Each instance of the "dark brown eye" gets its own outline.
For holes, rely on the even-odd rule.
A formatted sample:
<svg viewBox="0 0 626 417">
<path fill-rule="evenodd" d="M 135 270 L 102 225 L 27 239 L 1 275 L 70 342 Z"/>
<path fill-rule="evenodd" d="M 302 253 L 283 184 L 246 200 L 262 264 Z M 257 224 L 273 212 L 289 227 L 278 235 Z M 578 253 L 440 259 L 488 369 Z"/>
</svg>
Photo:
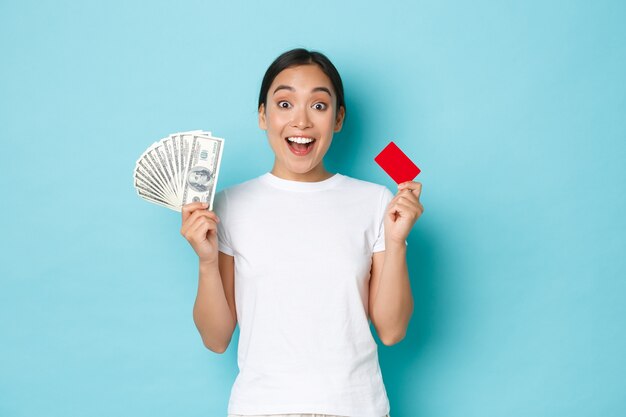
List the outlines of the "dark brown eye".
<svg viewBox="0 0 626 417">
<path fill-rule="evenodd" d="M 315 103 L 313 106 L 314 109 L 319 110 L 326 110 L 327 106 L 325 103 L 321 103 L 321 102 L 319 103 Z"/>
<path fill-rule="evenodd" d="M 291 106 L 289 102 L 285 101 L 281 101 L 277 103 L 280 108 L 290 108 Z"/>
</svg>

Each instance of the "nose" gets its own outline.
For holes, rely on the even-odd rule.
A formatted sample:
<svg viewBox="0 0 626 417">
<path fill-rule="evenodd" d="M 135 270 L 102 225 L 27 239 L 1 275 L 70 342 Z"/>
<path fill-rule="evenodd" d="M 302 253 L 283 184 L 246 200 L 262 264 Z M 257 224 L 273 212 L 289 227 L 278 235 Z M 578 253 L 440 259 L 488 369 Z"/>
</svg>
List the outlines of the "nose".
<svg viewBox="0 0 626 417">
<path fill-rule="evenodd" d="M 294 116 L 291 123 L 293 127 L 300 129 L 304 129 L 312 126 L 312 124 L 306 107 L 304 107 L 294 112 Z"/>
</svg>

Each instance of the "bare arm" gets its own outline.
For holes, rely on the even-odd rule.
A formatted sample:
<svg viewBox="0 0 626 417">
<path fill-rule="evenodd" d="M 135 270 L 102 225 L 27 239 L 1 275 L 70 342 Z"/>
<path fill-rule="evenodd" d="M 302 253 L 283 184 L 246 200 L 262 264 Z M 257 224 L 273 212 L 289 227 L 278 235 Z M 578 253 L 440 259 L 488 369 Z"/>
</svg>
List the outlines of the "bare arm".
<svg viewBox="0 0 626 417">
<path fill-rule="evenodd" d="M 234 296 L 234 257 L 219 252 L 219 265 L 200 263 L 198 289 L 193 311 L 194 322 L 202 338 L 204 345 L 213 352 L 222 353 L 226 350 L 230 342 L 237 323 Z"/>
<path fill-rule="evenodd" d="M 399 191 L 387 206 L 384 222 L 385 234 L 385 251 L 374 253 L 372 259 L 372 266 L 369 290 L 369 309 L 371 319 L 382 342 L 388 346 L 399 342 L 405 337 L 409 322 L 413 313 L 414 303 L 411 291 L 406 256 L 406 249 L 405 240 L 413 226 L 424 210 L 419 200 L 422 187 L 420 183 L 410 181 L 398 185 Z"/>
<path fill-rule="evenodd" d="M 206 209 L 206 204 L 192 203 L 183 207 L 181 233 L 189 242 L 198 256 L 199 260 L 199 276 L 198 291 L 193 310 L 193 318 L 205 346 L 213 352 L 222 353 L 227 349 L 236 325 L 236 312 L 234 297 L 234 257 L 218 252 L 217 227 L 218 218 L 216 214 Z"/>
<path fill-rule="evenodd" d="M 403 242 L 401 245 L 388 245 L 385 251 L 374 253 L 372 260 L 372 269 L 370 281 L 370 292 L 369 307 L 371 320 L 382 342 L 386 345 L 392 345 L 399 342 L 405 337 L 409 322 L 413 312 L 414 303 L 411 291 L 406 260 L 406 248 Z"/>
</svg>

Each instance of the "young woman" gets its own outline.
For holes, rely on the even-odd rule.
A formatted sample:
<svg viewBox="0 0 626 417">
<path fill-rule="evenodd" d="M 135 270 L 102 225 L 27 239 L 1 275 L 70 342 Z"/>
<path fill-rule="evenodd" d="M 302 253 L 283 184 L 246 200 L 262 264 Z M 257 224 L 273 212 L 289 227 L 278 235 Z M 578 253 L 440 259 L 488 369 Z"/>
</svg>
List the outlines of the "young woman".
<svg viewBox="0 0 626 417">
<path fill-rule="evenodd" d="M 342 81 L 334 65 L 321 53 L 297 49 L 283 53 L 269 67 L 262 82 L 258 108 L 258 124 L 265 132 L 275 156 L 272 171 L 219 193 L 215 197 L 215 212 L 208 211 L 206 204 L 192 203 L 183 207 L 181 233 L 189 242 L 199 257 L 199 284 L 194 310 L 194 320 L 206 348 L 222 354 L 228 346 L 237 323 L 240 327 L 238 354 L 239 373 L 232 389 L 228 409 L 229 416 L 320 416 L 381 417 L 388 415 L 390 408 L 378 361 L 377 347 L 369 327 L 370 319 L 384 345 L 392 345 L 403 339 L 413 310 L 413 304 L 406 261 L 406 237 L 424 209 L 419 201 L 422 184 L 414 182 L 401 183 L 395 196 L 385 187 L 327 171 L 322 161 L 336 133 L 341 129 L 346 113 Z"/>
</svg>

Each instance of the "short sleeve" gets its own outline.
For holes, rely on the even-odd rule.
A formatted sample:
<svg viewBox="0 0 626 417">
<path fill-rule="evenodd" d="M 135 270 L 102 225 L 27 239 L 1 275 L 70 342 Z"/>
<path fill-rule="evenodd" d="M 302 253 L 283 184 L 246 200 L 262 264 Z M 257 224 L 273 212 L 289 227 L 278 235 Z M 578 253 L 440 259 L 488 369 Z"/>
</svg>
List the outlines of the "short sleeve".
<svg viewBox="0 0 626 417">
<path fill-rule="evenodd" d="M 388 188 L 383 187 L 379 204 L 377 219 L 378 231 L 378 235 L 373 247 L 373 252 L 379 252 L 385 250 L 385 241 L 384 220 L 387 206 L 394 196 Z"/>
<path fill-rule="evenodd" d="M 227 231 L 228 229 L 228 213 L 227 206 L 228 200 L 226 190 L 223 190 L 215 195 L 214 206 L 214 211 L 220 220 L 217 225 L 218 243 L 218 250 L 228 255 L 233 256 L 234 254 L 232 247 L 230 236 Z"/>
</svg>

